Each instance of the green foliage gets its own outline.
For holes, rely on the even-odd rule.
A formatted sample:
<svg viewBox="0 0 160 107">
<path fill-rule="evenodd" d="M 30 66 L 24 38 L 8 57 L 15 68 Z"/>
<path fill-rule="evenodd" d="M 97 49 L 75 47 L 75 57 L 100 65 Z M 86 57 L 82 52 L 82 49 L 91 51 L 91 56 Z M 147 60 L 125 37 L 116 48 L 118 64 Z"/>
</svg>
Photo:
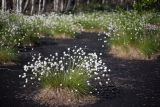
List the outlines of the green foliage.
<svg viewBox="0 0 160 107">
<path fill-rule="evenodd" d="M 53 71 L 55 70 L 51 71 L 48 75 L 47 73 L 48 76 L 42 76 L 41 79 L 41 83 L 43 87 L 58 88 L 66 88 L 70 90 L 72 90 L 77 93 L 80 94 L 88 94 L 89 92 L 90 87 L 88 86 L 86 81 L 90 78 L 89 77 L 87 73 L 86 69 L 81 68 L 77 67 L 73 68 L 75 69 L 70 69 L 69 67 L 68 71 L 69 69 L 68 73 L 61 71 Z"/>
<path fill-rule="evenodd" d="M 148 23 L 158 25 L 160 25 L 160 13 L 156 13 L 154 14 L 153 15 L 149 20 Z"/>
<path fill-rule="evenodd" d="M 89 4 L 83 3 L 82 3 L 73 10 L 75 12 L 83 12 L 81 11 L 86 12 L 92 12 L 95 11 L 93 12 L 100 11 L 111 11 L 111 6 L 107 5 L 108 4 L 103 4 L 97 1 L 90 1 L 90 3 Z"/>
<path fill-rule="evenodd" d="M 143 53 L 147 56 L 150 57 L 150 56 L 155 54 L 155 53 L 160 51 L 160 31 L 146 31 L 145 33 L 147 34 L 143 36 L 146 36 L 142 38 L 144 39 L 142 40 L 137 41 L 140 42 L 138 44 L 139 48 L 142 52 Z"/>
<path fill-rule="evenodd" d="M 159 30 L 150 28 L 147 31 L 146 25 L 153 20 L 152 13 L 152 15 L 146 13 L 142 15 L 141 13 L 141 15 L 135 12 L 130 12 L 132 13 L 124 13 L 117 15 L 117 19 L 113 19 L 117 21 L 116 24 L 116 29 L 118 29 L 114 32 L 113 33 L 111 37 L 111 45 L 120 46 L 124 46 L 129 48 L 130 47 L 134 47 L 140 50 L 145 56 L 149 57 L 157 52 L 159 52 L 160 50 L 160 32 Z"/>
<path fill-rule="evenodd" d="M 82 18 L 80 18 L 75 22 L 79 24 L 83 27 L 83 29 L 101 29 L 101 24 L 100 21 L 97 16 L 97 18 L 93 18 L 94 16 L 91 15 L 86 15 L 83 19 Z M 96 17 L 96 16 L 95 17 Z"/>
<path fill-rule="evenodd" d="M 134 7 L 136 10 L 141 11 L 144 9 L 151 9 L 155 8 L 155 4 L 159 1 L 157 0 L 139 0 L 135 3 Z"/>
<path fill-rule="evenodd" d="M 7 47 L 3 48 L 5 47 L 0 47 L 0 65 L 2 63 L 6 63 L 11 62 L 16 59 L 16 57 L 15 50 L 10 48 L 5 48 Z"/>
<path fill-rule="evenodd" d="M 69 23 L 66 21 L 60 20 L 62 21 L 60 21 L 55 25 L 53 30 L 54 34 L 58 34 L 56 35 L 61 34 L 65 34 L 71 36 L 71 37 L 75 34 L 76 30 L 76 26 L 71 23 Z M 78 30 L 77 29 L 77 31 L 78 31 Z"/>
<path fill-rule="evenodd" d="M 0 18 L 0 41 L 1 39 L 0 45 L 3 46 L 10 46 L 12 47 L 19 44 L 23 45 L 27 44 L 32 43 L 37 40 L 38 36 L 50 36 L 57 37 L 62 34 L 63 36 L 63 34 L 67 37 L 74 37 L 72 36 L 77 32 L 88 30 L 91 31 L 100 31 L 107 32 L 111 33 L 111 44 L 115 45 L 132 46 L 139 48 L 144 54 L 150 55 L 153 52 L 147 52 L 148 49 L 143 47 L 149 47 L 149 45 L 147 45 L 152 43 L 156 45 L 157 45 L 157 43 L 151 42 L 158 38 L 155 35 L 159 34 L 158 31 L 154 31 L 153 29 L 152 33 L 148 32 L 146 29 L 146 25 L 149 24 L 159 25 L 160 21 L 160 17 L 158 12 L 140 12 L 140 13 L 136 11 L 121 11 L 116 12 L 98 12 L 88 13 L 68 14 L 52 14 L 48 16 L 42 16 L 44 15 L 38 16 L 27 16 L 19 14 L 7 14 L 1 13 Z M 157 2 L 153 0 L 154 1 L 138 1 L 144 3 L 142 6 L 145 4 L 149 4 Z M 149 49 L 149 51 L 159 52 L 158 51 L 159 49 Z M 146 40 L 146 46 L 138 46 L 143 43 L 143 45 L 144 45 Z M 150 42 L 151 43 L 147 42 L 150 40 L 148 39 L 152 39 Z M 151 36 L 152 34 L 152 38 L 150 38 L 150 34 Z M 159 47 L 157 46 L 153 46 L 157 48 Z M 146 35 L 149 35 L 147 38 Z M 140 42 L 140 40 L 143 41 L 143 42 Z"/>
</svg>

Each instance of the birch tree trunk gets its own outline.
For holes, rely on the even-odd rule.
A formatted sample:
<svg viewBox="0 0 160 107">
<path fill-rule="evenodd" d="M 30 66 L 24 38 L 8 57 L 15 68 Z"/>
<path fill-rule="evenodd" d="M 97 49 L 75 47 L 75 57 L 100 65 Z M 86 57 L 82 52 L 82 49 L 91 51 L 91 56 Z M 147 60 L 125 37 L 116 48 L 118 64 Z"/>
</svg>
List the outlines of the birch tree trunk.
<svg viewBox="0 0 160 107">
<path fill-rule="evenodd" d="M 22 0 L 20 0 L 19 3 L 19 11 L 21 14 L 22 10 Z"/>
<path fill-rule="evenodd" d="M 23 10 L 23 13 L 25 11 L 28 5 L 29 1 L 30 0 L 26 0 Z"/>
<path fill-rule="evenodd" d="M 60 3 L 60 11 L 62 12 L 64 9 L 64 0 L 61 0 Z"/>
<path fill-rule="evenodd" d="M 2 0 L 2 10 L 3 12 L 6 11 L 6 0 Z"/>
<path fill-rule="evenodd" d="M 90 0 L 87 0 L 87 5 L 90 4 Z"/>
<path fill-rule="evenodd" d="M 19 0 L 16 0 L 16 13 L 20 12 L 19 11 Z"/>
<path fill-rule="evenodd" d="M 16 0 L 13 0 L 12 3 L 12 8 L 13 6 L 12 11 L 14 11 L 15 13 L 16 9 Z"/>
<path fill-rule="evenodd" d="M 31 10 L 30 14 L 32 15 L 33 14 L 34 6 L 34 0 L 31 0 Z"/>
<path fill-rule="evenodd" d="M 42 13 L 41 12 L 41 0 L 39 0 L 39 5 L 38 14 Z"/>
<path fill-rule="evenodd" d="M 2 0 L 2 4 L 1 8 L 2 6 L 2 10 L 4 13 L 4 8 L 5 0 Z"/>
<path fill-rule="evenodd" d="M 56 11 L 57 13 L 58 9 L 58 1 L 60 0 L 54 0 L 54 11 Z"/>
<path fill-rule="evenodd" d="M 43 0 L 42 11 L 43 12 L 44 12 L 46 0 Z"/>
<path fill-rule="evenodd" d="M 70 10 L 71 2 L 71 0 L 68 0 L 66 8 L 66 11 Z"/>
<path fill-rule="evenodd" d="M 102 0 L 102 4 L 105 4 L 105 0 Z"/>
</svg>

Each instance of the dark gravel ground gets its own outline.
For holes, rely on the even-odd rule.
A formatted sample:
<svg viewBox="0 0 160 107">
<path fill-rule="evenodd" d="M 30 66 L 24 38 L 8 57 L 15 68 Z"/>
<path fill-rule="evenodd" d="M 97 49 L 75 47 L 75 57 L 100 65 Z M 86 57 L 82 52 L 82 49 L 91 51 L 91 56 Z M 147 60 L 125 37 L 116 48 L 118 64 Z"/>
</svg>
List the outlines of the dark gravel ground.
<svg viewBox="0 0 160 107">
<path fill-rule="evenodd" d="M 29 47 L 23 48 L 19 47 L 20 53 L 20 60 L 16 65 L 0 66 L 0 107 L 45 107 L 42 105 L 40 105 L 30 100 L 26 100 L 25 98 L 19 97 L 20 93 L 22 94 L 27 89 L 22 87 L 23 81 L 17 75 L 22 74 L 23 70 L 23 65 L 27 63 L 31 59 L 31 55 L 39 53 L 42 53 L 43 56 L 47 56 L 56 52 L 60 53 L 64 51 L 69 47 L 79 46 L 82 47 L 88 46 L 84 50 L 88 52 L 93 52 L 102 53 L 101 57 L 105 63 L 106 62 L 107 66 L 112 70 L 110 74 L 113 84 L 109 87 L 109 91 L 103 92 L 99 97 L 102 99 L 95 104 L 91 105 L 87 105 L 84 107 L 144 107 L 160 107 L 160 60 L 129 60 L 119 59 L 112 56 L 108 54 L 108 49 L 105 47 L 103 47 L 104 43 L 104 39 L 105 35 L 101 34 L 99 37 L 97 33 L 86 33 L 82 32 L 84 33 L 77 34 L 76 39 L 58 39 L 44 38 L 39 40 L 34 47 Z M 30 48 L 34 48 L 33 52 Z"/>
</svg>

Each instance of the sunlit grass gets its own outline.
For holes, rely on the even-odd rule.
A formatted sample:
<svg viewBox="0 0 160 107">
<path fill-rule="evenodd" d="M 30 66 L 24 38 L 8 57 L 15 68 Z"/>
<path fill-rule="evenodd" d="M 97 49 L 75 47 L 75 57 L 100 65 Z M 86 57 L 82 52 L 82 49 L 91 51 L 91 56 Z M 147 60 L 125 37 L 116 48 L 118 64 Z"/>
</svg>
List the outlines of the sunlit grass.
<svg viewBox="0 0 160 107">
<path fill-rule="evenodd" d="M 62 55 L 59 59 L 58 54 L 59 53 L 55 53 L 55 56 L 50 55 L 50 57 L 48 58 L 40 59 L 42 58 L 40 54 L 39 54 L 37 59 L 34 55 L 33 58 L 32 63 L 28 63 L 28 65 L 24 65 L 24 71 L 25 71 L 27 72 L 22 75 L 20 75 L 20 77 L 25 79 L 25 82 L 24 87 L 26 87 L 28 83 L 29 83 L 37 81 L 36 84 L 40 84 L 38 85 L 43 89 L 47 88 L 52 89 L 67 89 L 74 93 L 78 95 L 78 94 L 83 96 L 92 94 L 95 87 L 91 82 L 94 78 L 94 81 L 98 84 L 96 85 L 103 86 L 108 85 L 109 80 L 110 80 L 108 75 L 107 74 L 108 70 L 109 70 L 103 62 L 101 58 L 98 57 L 96 53 L 88 53 L 84 52 L 82 48 L 78 48 L 78 49 L 75 48 L 71 50 L 70 51 L 70 47 L 67 52 L 63 52 L 63 57 Z M 105 78 L 105 81 L 101 81 L 101 78 Z M 27 71 L 31 71 L 30 75 Z"/>
<path fill-rule="evenodd" d="M 160 51 L 159 41 L 160 39 L 160 32 L 158 29 L 154 29 L 152 28 L 146 29 L 146 25 L 149 24 L 148 20 L 152 19 L 152 18 L 149 12 L 149 14 L 140 14 L 133 12 L 129 12 L 125 13 L 122 13 L 116 17 L 119 19 L 115 19 L 113 20 L 117 21 L 116 27 L 117 27 L 115 31 L 112 35 L 110 41 L 111 39 L 111 45 L 120 47 L 119 46 L 128 48 L 133 47 L 134 47 L 137 49 L 139 49 L 140 53 L 142 53 L 144 56 L 149 57 Z"/>
<path fill-rule="evenodd" d="M 40 15 L 28 16 L 20 14 L 16 14 L 12 13 L 13 14 L 1 13 L 0 15 L 1 20 L 0 18 L 1 27 L 0 25 L 1 44 L 9 46 L 10 45 L 14 46 L 18 44 L 22 44 L 34 43 L 38 37 L 50 36 L 54 38 L 74 38 L 74 35 L 76 32 L 87 31 L 106 32 L 110 34 L 111 45 L 116 45 L 128 47 L 134 47 L 138 49 L 145 55 L 149 56 L 154 53 L 158 52 L 160 50 L 157 42 L 152 41 L 156 41 L 160 38 L 155 35 L 159 35 L 158 25 L 157 28 L 153 30 L 150 25 L 149 27 L 154 31 L 147 31 L 146 29 L 146 25 L 150 24 L 159 25 L 159 13 L 153 12 L 154 13 L 150 12 L 139 13 L 135 11 L 123 11 L 121 12 L 96 12 L 88 13 L 66 14 L 60 14 L 52 13 L 46 16 L 47 15 Z M 154 45 L 154 49 L 149 49 L 147 48 L 153 47 Z"/>
<path fill-rule="evenodd" d="M 144 40 L 139 40 L 139 41 L 138 45 L 143 54 L 149 57 L 152 55 L 157 54 L 155 53 L 160 52 L 160 31 L 146 31 L 146 34 L 144 38 L 142 39 Z"/>
<path fill-rule="evenodd" d="M 62 71 L 50 71 L 52 72 L 47 75 L 49 76 L 42 76 L 41 81 L 41 85 L 45 88 L 49 88 L 47 87 L 54 89 L 62 88 L 66 88 L 75 92 L 76 93 L 83 95 L 85 94 L 89 94 L 90 89 L 91 87 L 87 85 L 87 82 L 85 81 L 89 80 L 90 77 L 88 75 L 86 70 L 82 68 L 76 67 L 74 69 L 73 68 L 74 72 L 71 71 L 72 69 L 69 69 L 70 71 L 67 71 L 70 73 L 65 73 L 65 70 L 64 72 Z"/>
<path fill-rule="evenodd" d="M 153 14 L 152 18 L 148 21 L 151 25 L 152 24 L 160 25 L 160 13 L 155 13 L 157 14 Z"/>
<path fill-rule="evenodd" d="M 14 50 L 10 48 L 2 48 L 1 46 L 0 51 L 0 64 L 9 63 L 14 62 L 12 61 L 16 60 L 16 56 L 17 57 L 15 53 L 15 50 Z"/>
</svg>

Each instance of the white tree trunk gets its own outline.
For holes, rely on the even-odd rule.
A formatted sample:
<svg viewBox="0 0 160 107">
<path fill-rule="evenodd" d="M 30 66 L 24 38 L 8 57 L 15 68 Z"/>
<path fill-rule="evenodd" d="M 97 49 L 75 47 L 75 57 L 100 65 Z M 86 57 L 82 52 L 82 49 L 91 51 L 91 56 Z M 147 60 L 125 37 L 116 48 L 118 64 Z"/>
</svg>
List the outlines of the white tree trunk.
<svg viewBox="0 0 160 107">
<path fill-rule="evenodd" d="M 2 10 L 4 13 L 4 10 L 5 0 L 2 0 Z"/>
<path fill-rule="evenodd" d="M 22 0 L 20 0 L 20 4 L 19 2 L 20 6 L 19 4 L 20 9 L 19 7 L 21 13 L 22 11 Z"/>
<path fill-rule="evenodd" d="M 62 12 L 64 9 L 64 0 L 61 0 L 60 5 L 60 11 Z"/>
<path fill-rule="evenodd" d="M 17 0 L 16 3 L 16 11 L 17 13 L 21 13 L 22 11 L 22 0 Z"/>
<path fill-rule="evenodd" d="M 2 0 L 2 10 L 3 12 L 6 11 L 7 7 L 6 6 L 6 0 Z"/>
<path fill-rule="evenodd" d="M 87 6 L 90 2 L 90 0 L 87 0 Z"/>
<path fill-rule="evenodd" d="M 41 2 L 43 1 L 39 0 L 39 5 L 38 14 L 42 13 L 41 12 Z"/>
<path fill-rule="evenodd" d="M 23 10 L 23 13 L 25 11 L 28 5 L 29 1 L 30 0 L 26 0 Z"/>
<path fill-rule="evenodd" d="M 54 0 L 54 11 L 56 11 L 57 13 L 58 9 L 58 1 L 60 0 Z"/>
<path fill-rule="evenodd" d="M 66 10 L 67 12 L 70 8 L 71 4 L 71 0 L 68 0 L 67 7 L 66 6 Z"/>
<path fill-rule="evenodd" d="M 44 11 L 46 0 L 43 0 L 42 11 L 43 13 Z"/>
<path fill-rule="evenodd" d="M 102 0 L 102 4 L 105 4 L 105 0 Z"/>
<path fill-rule="evenodd" d="M 19 0 L 16 0 L 16 13 L 20 12 L 19 11 Z"/>
<path fill-rule="evenodd" d="M 30 12 L 31 16 L 33 14 L 34 6 L 34 0 L 31 0 L 31 14 Z"/>
<path fill-rule="evenodd" d="M 80 2 L 80 0 L 76 0 L 76 5 L 79 6 Z"/>
</svg>

